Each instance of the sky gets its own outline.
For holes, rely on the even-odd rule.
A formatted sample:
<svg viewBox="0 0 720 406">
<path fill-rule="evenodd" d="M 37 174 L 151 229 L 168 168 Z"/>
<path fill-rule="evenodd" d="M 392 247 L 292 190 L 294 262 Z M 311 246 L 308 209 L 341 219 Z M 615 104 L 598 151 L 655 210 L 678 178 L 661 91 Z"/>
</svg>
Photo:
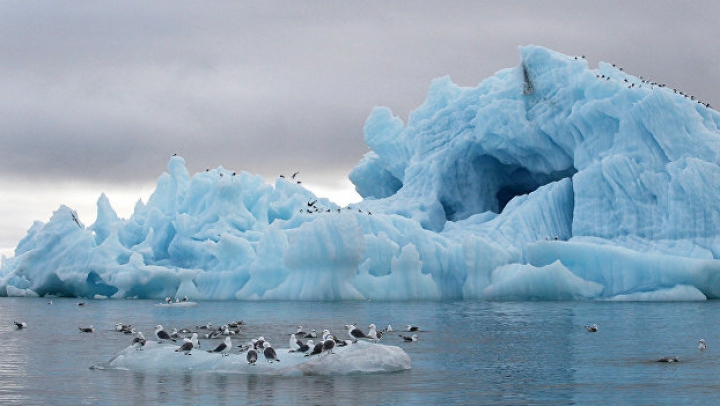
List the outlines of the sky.
<svg viewBox="0 0 720 406">
<path fill-rule="evenodd" d="M 593 68 L 601 61 L 615 63 L 628 73 L 669 85 L 712 105 L 720 105 L 719 1 L 306 1 L 288 0 L 266 1 L 66 1 L 0 0 L 0 253 L 9 257 L 35 221 L 47 222 L 61 204 L 73 208 L 87 227 L 95 221 L 97 198 L 104 192 L 120 216 L 128 219 L 137 200 L 147 201 L 173 153 L 183 157 L 191 174 L 217 167 L 258 174 L 271 184 L 279 174 L 299 171 L 304 185 L 318 195 L 344 204 L 360 200 L 346 176 L 369 150 L 363 141 L 363 124 L 374 106 L 387 106 L 403 120 L 424 101 L 432 79 L 447 76 L 460 86 L 475 86 L 496 72 L 519 64 L 518 46 L 536 44 L 570 55 L 585 55 Z"/>
</svg>

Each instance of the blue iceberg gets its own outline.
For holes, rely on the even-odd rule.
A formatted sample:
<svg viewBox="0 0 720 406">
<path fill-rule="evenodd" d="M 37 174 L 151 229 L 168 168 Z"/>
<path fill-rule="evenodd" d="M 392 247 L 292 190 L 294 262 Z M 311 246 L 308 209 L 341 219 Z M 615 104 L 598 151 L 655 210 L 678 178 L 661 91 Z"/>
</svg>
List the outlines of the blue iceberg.
<svg viewBox="0 0 720 406">
<path fill-rule="evenodd" d="M 503 70 L 472 88 L 459 87 L 445 77 L 432 82 L 426 101 L 404 122 L 384 107 L 374 108 L 365 124 L 365 140 L 371 150 L 349 174 L 363 201 L 343 208 L 283 177 L 268 185 L 260 176 L 217 168 L 190 176 L 181 157 L 172 157 L 147 203 L 138 202 L 130 219 L 120 219 L 104 195 L 97 200 L 97 221 L 86 227 L 72 209 L 61 205 L 47 224 L 36 222 L 0 267 L 0 295 L 16 296 L 57 295 L 123 298 L 189 297 L 195 300 L 526 300 L 702 300 L 720 298 L 720 164 L 720 115 L 708 105 L 665 85 L 635 77 L 607 62 L 590 69 L 586 60 L 535 46 L 520 47 L 521 63 L 516 67 Z"/>
</svg>

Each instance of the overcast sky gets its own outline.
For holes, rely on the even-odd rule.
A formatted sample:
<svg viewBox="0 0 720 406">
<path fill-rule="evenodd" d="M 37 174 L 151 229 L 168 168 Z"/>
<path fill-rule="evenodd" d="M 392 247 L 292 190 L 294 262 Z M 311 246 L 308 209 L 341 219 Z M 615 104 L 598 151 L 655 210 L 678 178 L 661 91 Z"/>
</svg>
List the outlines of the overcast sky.
<svg viewBox="0 0 720 406">
<path fill-rule="evenodd" d="M 304 183 L 316 193 L 343 203 L 356 199 L 346 176 L 368 150 L 363 141 L 363 124 L 374 105 L 388 106 L 403 119 L 424 101 L 431 79 L 448 75 L 460 86 L 474 86 L 499 70 L 519 65 L 519 45 L 537 44 L 571 55 L 586 55 L 593 68 L 600 61 L 616 63 L 630 73 L 667 84 L 715 105 L 720 105 L 720 2 L 712 1 L 524 1 L 219 1 L 0 1 L 0 224 L 0 253 L 9 255 L 35 220 L 46 222 L 61 203 L 76 209 L 86 226 L 95 222 L 95 202 L 104 191 L 120 215 L 128 218 L 137 199 L 146 200 L 173 153 L 183 156 L 191 173 L 218 166 L 260 174 L 270 183 L 279 174 L 300 170 Z"/>
</svg>

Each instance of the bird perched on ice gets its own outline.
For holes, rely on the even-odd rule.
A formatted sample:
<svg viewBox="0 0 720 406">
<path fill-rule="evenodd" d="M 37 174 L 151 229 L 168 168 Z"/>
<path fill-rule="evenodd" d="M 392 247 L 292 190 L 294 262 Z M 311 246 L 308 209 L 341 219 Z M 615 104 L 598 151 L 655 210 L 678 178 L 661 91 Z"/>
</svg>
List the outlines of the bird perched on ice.
<svg viewBox="0 0 720 406">
<path fill-rule="evenodd" d="M 142 350 L 146 343 L 146 340 L 142 332 L 137 332 L 137 336 L 133 339 L 131 346 L 134 347 L 138 350 Z"/>
<path fill-rule="evenodd" d="M 418 335 L 416 334 L 411 335 L 413 336 L 407 336 L 400 334 L 399 337 L 400 337 L 406 342 L 417 342 L 418 340 Z"/>
<path fill-rule="evenodd" d="M 290 352 L 295 352 L 302 345 L 301 341 L 297 339 L 295 334 L 291 334 L 289 341 L 289 344 Z"/>
<path fill-rule="evenodd" d="M 704 351 L 707 349 L 707 345 L 704 339 L 700 338 L 699 341 L 698 350 L 703 351 Z"/>
<path fill-rule="evenodd" d="M 249 351 L 247 353 L 246 358 L 248 362 L 248 364 L 253 365 L 257 362 L 258 356 L 257 351 L 253 349 L 249 349 Z"/>
<path fill-rule="evenodd" d="M 309 357 L 315 355 L 321 354 L 323 349 L 323 343 L 322 341 L 312 346 L 312 351 L 311 351 L 304 356 Z M 310 341 L 309 339 L 308 344 L 309 345 L 313 344 L 311 339 Z"/>
<path fill-rule="evenodd" d="M 367 333 L 367 337 L 375 341 L 377 341 L 381 339 L 383 334 L 382 331 L 378 331 L 375 325 L 376 324 L 371 324 L 367 327 L 369 328 L 369 332 Z"/>
<path fill-rule="evenodd" d="M 177 352 L 182 352 L 186 355 L 191 355 L 190 352 L 193 348 L 194 346 L 191 340 L 184 337 L 183 342 L 183 343 L 179 348 L 174 351 Z"/>
<path fill-rule="evenodd" d="M 598 327 L 597 324 L 593 324 L 592 326 L 588 325 L 585 326 L 586 330 L 589 332 L 596 332 L 598 331 Z"/>
<path fill-rule="evenodd" d="M 300 345 L 298 349 L 293 351 L 293 352 L 297 352 L 306 353 L 312 349 L 315 345 L 312 339 L 309 339 L 306 344 L 305 342 L 303 345 L 300 341 Z"/>
<path fill-rule="evenodd" d="M 266 360 L 266 361 L 271 363 L 274 361 L 280 362 L 276 352 L 271 346 L 270 342 L 265 341 L 263 345 L 263 354 Z"/>
<path fill-rule="evenodd" d="M 334 354 L 334 352 L 332 351 L 335 346 L 335 340 L 333 336 L 332 335 L 328 335 L 326 341 L 325 339 L 322 343 L 322 352 L 325 353 Z"/>
<path fill-rule="evenodd" d="M 229 355 L 229 352 L 232 348 L 231 338 L 229 337 L 225 337 L 225 339 L 223 343 L 221 343 L 215 348 L 211 350 L 207 350 L 207 352 L 212 353 L 219 353 L 223 356 Z"/>
<path fill-rule="evenodd" d="M 160 344 L 164 340 L 170 340 L 176 343 L 176 339 L 174 339 L 164 330 L 162 325 L 157 325 L 155 329 L 155 335 L 156 337 L 159 341 Z"/>
<path fill-rule="evenodd" d="M 368 338 L 366 334 L 364 333 L 354 325 L 345 325 L 345 326 L 347 330 L 348 334 L 353 341 L 353 342 L 357 342 L 358 339 L 363 338 Z"/>
</svg>

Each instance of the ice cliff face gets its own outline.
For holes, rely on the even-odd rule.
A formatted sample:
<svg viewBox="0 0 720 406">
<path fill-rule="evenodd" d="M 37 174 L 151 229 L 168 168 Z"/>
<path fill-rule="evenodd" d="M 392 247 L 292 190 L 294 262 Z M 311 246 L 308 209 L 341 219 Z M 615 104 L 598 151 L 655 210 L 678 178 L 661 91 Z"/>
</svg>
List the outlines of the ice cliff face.
<svg viewBox="0 0 720 406">
<path fill-rule="evenodd" d="M 501 71 L 474 88 L 460 88 L 445 78 L 434 81 L 424 104 L 411 114 L 406 125 L 386 108 L 375 108 L 365 125 L 365 139 L 371 150 L 349 176 L 365 200 L 351 208 L 340 208 L 283 178 L 268 186 L 260 177 L 219 168 L 190 176 L 181 157 L 173 157 L 147 204 L 139 203 L 129 221 L 119 219 L 104 196 L 99 197 L 97 222 L 86 228 L 69 208 L 61 207 L 47 224 L 36 223 L 0 269 L 0 295 L 63 295 L 156 298 L 185 295 L 198 299 L 353 300 L 357 299 L 622 300 L 701 300 L 720 297 L 720 200 L 716 199 L 720 186 L 720 114 L 672 88 L 635 77 L 607 63 L 590 70 L 585 59 L 563 55 L 540 47 L 520 47 L 521 65 Z"/>
</svg>

